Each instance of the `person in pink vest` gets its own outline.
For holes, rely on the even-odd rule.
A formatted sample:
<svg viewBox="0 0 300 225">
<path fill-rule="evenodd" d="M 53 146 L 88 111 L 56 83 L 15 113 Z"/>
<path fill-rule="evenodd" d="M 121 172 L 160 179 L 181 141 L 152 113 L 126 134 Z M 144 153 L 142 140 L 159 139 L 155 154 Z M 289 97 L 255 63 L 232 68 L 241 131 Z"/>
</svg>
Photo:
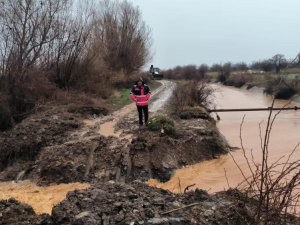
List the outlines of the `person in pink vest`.
<svg viewBox="0 0 300 225">
<path fill-rule="evenodd" d="M 151 96 L 151 92 L 149 86 L 145 84 L 145 82 L 140 78 L 135 84 L 132 89 L 130 94 L 130 98 L 134 101 L 136 102 L 137 109 L 139 118 L 139 123 L 142 127 L 143 123 L 143 115 L 144 113 L 144 120 L 145 124 L 147 124 L 149 115 L 148 110 L 148 108 L 149 100 Z"/>
</svg>

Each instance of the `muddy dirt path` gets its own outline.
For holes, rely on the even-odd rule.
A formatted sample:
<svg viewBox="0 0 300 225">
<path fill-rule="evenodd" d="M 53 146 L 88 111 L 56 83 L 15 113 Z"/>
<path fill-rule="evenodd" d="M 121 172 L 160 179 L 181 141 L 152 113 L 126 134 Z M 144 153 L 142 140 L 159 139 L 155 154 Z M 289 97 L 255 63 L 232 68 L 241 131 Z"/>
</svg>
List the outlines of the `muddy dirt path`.
<svg viewBox="0 0 300 225">
<path fill-rule="evenodd" d="M 132 135 L 123 135 L 122 129 L 116 130 L 116 124 L 130 113 L 135 114 L 134 110 L 136 107 L 135 103 L 132 103 L 115 112 L 111 115 L 103 119 L 99 118 L 89 120 L 85 120 L 84 123 L 90 127 L 100 127 L 98 131 L 99 134 L 105 136 L 105 137 L 112 136 L 119 138 L 125 138 L 130 140 Z M 174 82 L 166 80 L 162 80 L 158 81 L 162 84 L 159 88 L 152 92 L 152 96 L 150 100 L 149 112 L 158 112 L 170 98 L 176 85 Z M 159 98 L 156 97 L 159 93 Z"/>
</svg>

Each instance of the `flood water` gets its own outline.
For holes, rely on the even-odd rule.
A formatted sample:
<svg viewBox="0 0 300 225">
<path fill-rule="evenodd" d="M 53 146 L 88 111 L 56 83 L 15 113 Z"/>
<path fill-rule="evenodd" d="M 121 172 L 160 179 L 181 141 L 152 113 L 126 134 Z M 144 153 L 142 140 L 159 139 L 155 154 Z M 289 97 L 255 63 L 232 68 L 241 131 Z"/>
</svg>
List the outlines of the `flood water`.
<svg viewBox="0 0 300 225">
<path fill-rule="evenodd" d="M 14 198 L 21 202 L 31 205 L 36 213 L 39 214 L 45 213 L 50 214 L 54 205 L 56 205 L 65 199 L 68 192 L 73 191 L 77 189 L 86 189 L 90 186 L 89 184 L 79 183 L 53 185 L 45 187 L 37 186 L 34 182 L 28 181 L 21 181 L 17 183 L 7 182 L 0 182 L 0 200 L 6 200 L 12 198 Z"/>
<path fill-rule="evenodd" d="M 211 193 L 228 189 L 228 187 L 235 187 L 244 179 L 238 168 L 229 154 L 221 156 L 217 159 L 208 161 L 177 170 L 171 180 L 165 183 L 158 183 L 151 179 L 149 183 L 155 186 L 170 190 L 174 192 L 182 192 L 184 188 L 190 185 L 194 185 L 193 188 L 199 188 L 204 189 Z M 259 125 L 261 122 L 262 137 L 264 134 L 269 111 L 259 111 L 257 112 L 228 112 L 218 113 L 221 119 L 217 124 L 218 128 L 228 141 L 231 147 L 241 148 L 240 133 L 240 126 L 243 118 L 245 115 L 242 131 L 243 146 L 249 158 L 252 150 L 255 162 L 259 163 L 261 158 L 261 146 Z M 274 124 L 270 140 L 269 151 L 270 162 L 274 162 L 282 156 L 287 156 L 295 147 L 300 141 L 300 110 L 296 111 L 282 111 L 278 116 Z M 217 108 L 244 108 L 267 107 L 271 106 L 272 102 L 272 98 L 256 90 L 245 90 L 218 85 L 214 85 L 216 92 L 215 96 Z M 232 152 L 232 156 L 246 175 L 251 175 L 244 158 L 241 149 L 237 149 Z M 299 147 L 293 156 L 293 160 L 300 159 L 300 150 Z M 279 107 L 288 103 L 288 101 L 275 101 L 275 106 Z M 289 106 L 300 106 L 300 103 L 291 102 Z"/>
</svg>

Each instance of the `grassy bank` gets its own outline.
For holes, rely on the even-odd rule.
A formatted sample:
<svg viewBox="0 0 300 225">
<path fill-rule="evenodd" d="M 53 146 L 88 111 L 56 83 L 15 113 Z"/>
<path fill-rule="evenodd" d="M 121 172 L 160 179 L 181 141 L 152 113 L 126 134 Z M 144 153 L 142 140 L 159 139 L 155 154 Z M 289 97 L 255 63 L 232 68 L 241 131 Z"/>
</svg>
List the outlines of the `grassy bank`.
<svg viewBox="0 0 300 225">
<path fill-rule="evenodd" d="M 300 95 L 300 68 L 293 68 L 291 69 L 287 69 L 282 71 L 281 73 L 277 74 L 273 72 L 251 71 L 239 71 L 233 72 L 222 82 L 224 85 L 237 87 L 239 88 L 245 85 L 249 88 L 256 86 L 265 88 L 265 92 L 275 96 L 275 98 L 284 99 L 289 99 L 296 94 Z M 219 81 L 219 75 L 213 72 L 208 74 L 208 77 L 212 80 Z"/>
</svg>

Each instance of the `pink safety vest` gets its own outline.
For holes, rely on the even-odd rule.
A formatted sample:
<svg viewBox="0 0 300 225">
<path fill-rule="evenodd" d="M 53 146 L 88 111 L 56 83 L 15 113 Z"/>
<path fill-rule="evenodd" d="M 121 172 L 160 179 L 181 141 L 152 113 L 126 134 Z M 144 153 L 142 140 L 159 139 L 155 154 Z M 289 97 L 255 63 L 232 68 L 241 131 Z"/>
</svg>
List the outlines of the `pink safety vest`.
<svg viewBox="0 0 300 225">
<path fill-rule="evenodd" d="M 143 86 L 140 88 L 137 86 L 136 85 L 133 89 L 131 95 L 130 93 L 130 98 L 135 101 L 137 106 L 147 106 L 149 104 L 149 100 L 151 95 L 151 92 L 147 92 L 149 93 L 145 94 L 145 86 Z"/>
</svg>

